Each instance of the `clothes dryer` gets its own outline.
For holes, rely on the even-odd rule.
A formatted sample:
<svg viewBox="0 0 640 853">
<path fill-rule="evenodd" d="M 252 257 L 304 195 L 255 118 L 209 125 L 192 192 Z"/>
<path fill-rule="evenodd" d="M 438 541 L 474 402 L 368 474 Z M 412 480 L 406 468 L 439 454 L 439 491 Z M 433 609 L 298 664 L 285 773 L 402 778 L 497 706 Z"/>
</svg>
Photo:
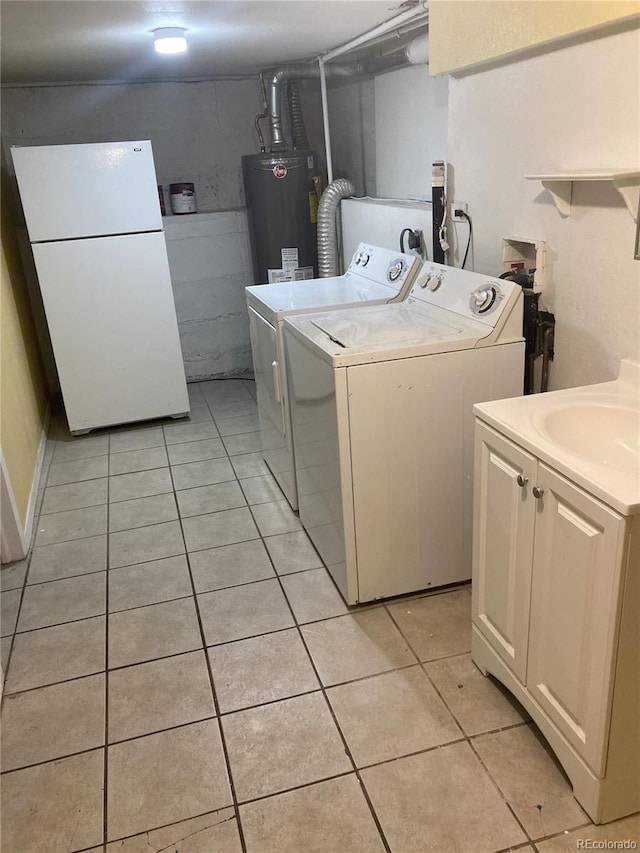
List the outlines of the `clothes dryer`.
<svg viewBox="0 0 640 853">
<path fill-rule="evenodd" d="M 362 243 L 358 247 L 346 273 L 336 277 L 246 287 L 262 449 L 264 458 L 293 509 L 298 509 L 297 489 L 288 399 L 284 349 L 282 343 L 282 323 L 287 316 L 314 311 L 328 311 L 349 306 L 357 310 L 364 306 L 405 298 L 423 263 L 418 257 Z"/>
<path fill-rule="evenodd" d="M 511 282 L 427 262 L 413 285 L 410 296 L 404 302 L 286 318 L 283 324 L 300 519 L 349 605 L 459 582 L 471 578 L 471 541 L 473 442 L 473 403 L 521 395 L 524 364 L 521 288 Z"/>
</svg>

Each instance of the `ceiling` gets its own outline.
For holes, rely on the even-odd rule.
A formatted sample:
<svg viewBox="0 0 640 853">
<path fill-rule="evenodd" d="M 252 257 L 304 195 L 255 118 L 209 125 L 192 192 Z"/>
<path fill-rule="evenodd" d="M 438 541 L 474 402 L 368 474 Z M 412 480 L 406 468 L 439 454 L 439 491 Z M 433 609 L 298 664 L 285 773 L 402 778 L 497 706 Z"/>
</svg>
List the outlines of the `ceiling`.
<svg viewBox="0 0 640 853">
<path fill-rule="evenodd" d="M 69 82 L 182 80 L 254 74 L 284 63 L 308 59 L 347 42 L 418 3 L 412 0 L 283 0 L 1 0 L 1 79 L 3 85 L 47 84 Z M 169 26 L 185 27 L 190 50 L 186 55 L 160 56 L 154 52 L 152 30 Z"/>
</svg>

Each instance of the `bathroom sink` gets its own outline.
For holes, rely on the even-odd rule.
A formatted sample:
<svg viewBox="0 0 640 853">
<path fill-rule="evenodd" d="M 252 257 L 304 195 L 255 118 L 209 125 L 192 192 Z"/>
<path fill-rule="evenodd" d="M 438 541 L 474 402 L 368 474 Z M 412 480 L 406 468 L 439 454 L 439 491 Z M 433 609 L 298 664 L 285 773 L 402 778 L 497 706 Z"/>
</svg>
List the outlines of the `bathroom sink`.
<svg viewBox="0 0 640 853">
<path fill-rule="evenodd" d="M 553 443 L 574 455 L 582 456 L 593 462 L 618 468 L 631 468 L 640 467 L 640 412 L 638 408 L 601 402 L 573 402 L 541 411 L 535 423 L 537 430 Z"/>
</svg>

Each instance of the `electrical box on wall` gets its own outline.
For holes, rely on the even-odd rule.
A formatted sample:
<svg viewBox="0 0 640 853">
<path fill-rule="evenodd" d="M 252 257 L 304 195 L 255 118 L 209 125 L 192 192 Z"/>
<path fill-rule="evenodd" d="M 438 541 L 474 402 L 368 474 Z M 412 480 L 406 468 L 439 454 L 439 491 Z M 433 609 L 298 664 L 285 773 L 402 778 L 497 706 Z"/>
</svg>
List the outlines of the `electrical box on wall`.
<svg viewBox="0 0 640 853">
<path fill-rule="evenodd" d="M 502 244 L 503 253 L 501 273 L 508 272 L 514 270 L 533 276 L 533 291 L 539 293 L 543 291 L 546 284 L 547 275 L 546 258 L 546 241 L 534 240 L 518 237 L 502 237 Z"/>
</svg>

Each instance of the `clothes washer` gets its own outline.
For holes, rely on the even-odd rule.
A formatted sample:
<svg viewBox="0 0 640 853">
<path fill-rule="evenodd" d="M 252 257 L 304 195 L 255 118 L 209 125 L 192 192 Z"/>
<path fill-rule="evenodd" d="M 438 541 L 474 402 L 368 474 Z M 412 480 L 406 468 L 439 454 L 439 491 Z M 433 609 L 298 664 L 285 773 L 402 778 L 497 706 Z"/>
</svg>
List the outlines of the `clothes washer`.
<svg viewBox="0 0 640 853">
<path fill-rule="evenodd" d="M 471 577 L 473 403 L 521 395 L 523 383 L 522 291 L 515 283 L 426 262 L 405 302 L 287 318 L 283 324 L 300 518 L 348 604 L 354 604 L 463 581 Z"/>
<path fill-rule="evenodd" d="M 298 509 L 297 491 L 288 399 L 284 349 L 282 343 L 282 323 L 286 316 L 315 311 L 325 311 L 350 306 L 358 310 L 365 304 L 377 304 L 405 298 L 423 263 L 418 257 L 362 243 L 355 253 L 346 273 L 337 277 L 246 287 L 262 448 L 265 460 L 293 509 Z"/>
</svg>

